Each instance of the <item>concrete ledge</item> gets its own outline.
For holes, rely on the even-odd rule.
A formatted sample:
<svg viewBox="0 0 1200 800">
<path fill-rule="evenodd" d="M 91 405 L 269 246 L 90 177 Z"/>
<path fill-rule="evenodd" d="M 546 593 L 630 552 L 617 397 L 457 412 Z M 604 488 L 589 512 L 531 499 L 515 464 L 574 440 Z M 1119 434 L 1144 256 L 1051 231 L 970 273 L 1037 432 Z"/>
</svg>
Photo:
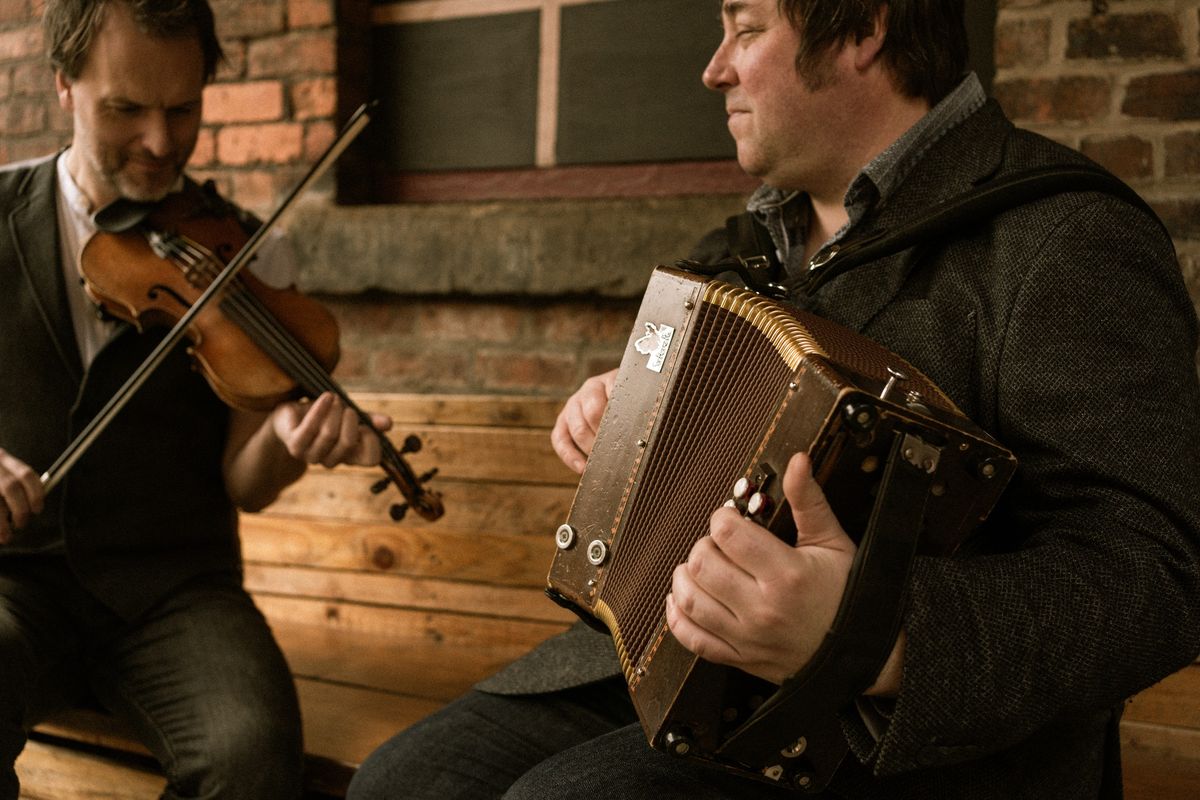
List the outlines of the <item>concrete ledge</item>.
<svg viewBox="0 0 1200 800">
<path fill-rule="evenodd" d="M 407 294 L 523 295 L 528 296 L 589 295 L 632 298 L 642 292 L 653 266 L 685 258 L 698 239 L 744 208 L 744 196 L 730 196 L 571 201 L 535 201 L 339 207 L 314 203 L 297 206 L 286 225 L 300 257 L 299 288 L 306 291 L 350 294 L 370 290 Z"/>
</svg>

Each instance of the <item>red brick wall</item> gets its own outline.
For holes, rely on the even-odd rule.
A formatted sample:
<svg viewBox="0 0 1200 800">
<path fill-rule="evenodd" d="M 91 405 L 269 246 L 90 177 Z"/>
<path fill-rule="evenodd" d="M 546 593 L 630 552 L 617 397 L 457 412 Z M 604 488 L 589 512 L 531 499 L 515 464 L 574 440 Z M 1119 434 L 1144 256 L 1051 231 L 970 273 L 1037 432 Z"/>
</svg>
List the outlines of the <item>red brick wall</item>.
<svg viewBox="0 0 1200 800">
<path fill-rule="evenodd" d="M 227 58 L 205 96 L 205 126 L 192 161 L 196 174 L 216 179 L 221 187 L 247 207 L 264 214 L 269 212 L 335 137 L 336 73 L 336 28 L 334 22 L 334 0 L 212 0 Z"/>
<path fill-rule="evenodd" d="M 1108 14 L 1092 13 L 1097 3 L 1055 0 L 999 0 L 996 94 L 1018 122 L 1083 150 L 1131 182 L 1157 208 L 1173 230 L 1194 296 L 1200 299 L 1200 0 L 1146 0 L 1107 3 Z M 348 386 L 391 390 L 567 393 L 589 373 L 616 364 L 636 307 L 633 301 L 414 298 L 368 295 L 327 299 L 343 324 L 344 360 L 339 372 Z M 270 211 L 336 133 L 336 29 L 334 0 L 214 0 L 228 59 L 206 96 L 205 125 L 192 165 L 199 176 L 215 178 L 238 202 L 260 212 Z M 56 106 L 51 75 L 42 62 L 38 14 L 41 0 L 0 0 L 0 163 L 47 153 L 69 140 L 69 120 Z M 313 202 L 330 202 L 328 181 L 317 187 Z"/>
<path fill-rule="evenodd" d="M 587 377 L 617 365 L 630 332 L 637 304 L 631 301 L 438 299 L 388 296 L 381 298 L 328 298 L 343 327 L 344 356 L 337 373 L 346 385 L 407 391 L 565 394 L 574 389 Z"/>
</svg>

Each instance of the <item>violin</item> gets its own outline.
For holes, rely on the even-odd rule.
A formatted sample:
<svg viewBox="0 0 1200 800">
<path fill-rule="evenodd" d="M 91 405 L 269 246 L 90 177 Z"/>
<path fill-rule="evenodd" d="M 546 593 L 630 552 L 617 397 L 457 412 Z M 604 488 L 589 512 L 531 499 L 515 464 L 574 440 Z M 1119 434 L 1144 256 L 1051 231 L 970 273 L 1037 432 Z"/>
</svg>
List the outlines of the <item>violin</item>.
<svg viewBox="0 0 1200 800">
<path fill-rule="evenodd" d="M 107 314 L 135 325 L 140 330 L 157 325 L 173 325 L 170 334 L 41 480 L 49 491 L 163 358 L 169 348 L 186 336 L 191 356 L 214 391 L 227 404 L 244 410 L 268 411 L 284 400 L 330 392 L 340 399 L 380 441 L 385 477 L 370 487 L 377 494 L 394 482 L 406 501 L 390 506 L 391 519 L 399 521 L 411 506 L 424 519 L 435 520 L 444 514 L 440 494 L 423 487 L 438 470 L 417 477 L 402 455 L 420 450 L 420 438 L 410 434 L 398 450 L 329 374 L 339 359 L 338 324 L 326 308 L 294 289 L 274 289 L 240 267 L 253 256 L 265 230 L 278 218 L 280 211 L 253 233 L 249 233 L 238 210 L 217 195 L 213 187 L 188 183 L 185 189 L 153 205 L 118 201 L 95 215 L 100 230 L 84 247 L 79 268 L 89 297 Z M 322 166 L 335 158 L 335 147 L 358 130 L 349 127 L 306 180 L 311 183 Z M 351 121 L 361 129 L 365 108 Z M 284 207 L 305 187 L 302 183 Z"/>
<path fill-rule="evenodd" d="M 83 248 L 79 268 L 87 295 L 106 315 L 134 324 L 139 329 L 174 325 L 248 240 L 238 210 L 217 196 L 211 185 L 190 185 L 150 208 L 118 202 L 97 212 L 95 219 L 100 229 Z M 245 269 L 232 279 L 216 301 L 196 317 L 188 330 L 191 356 L 214 391 L 228 405 L 249 411 L 268 411 L 281 402 L 301 394 L 313 397 L 328 388 L 327 377 L 339 358 L 338 327 L 332 315 L 317 302 L 293 289 L 274 289 Z"/>
</svg>

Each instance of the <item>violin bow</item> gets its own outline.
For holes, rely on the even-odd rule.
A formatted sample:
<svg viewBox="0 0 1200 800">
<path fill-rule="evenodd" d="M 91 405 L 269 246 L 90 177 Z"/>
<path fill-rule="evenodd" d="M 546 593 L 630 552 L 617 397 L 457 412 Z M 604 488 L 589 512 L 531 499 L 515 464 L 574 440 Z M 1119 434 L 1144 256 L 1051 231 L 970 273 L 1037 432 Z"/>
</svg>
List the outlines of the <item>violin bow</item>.
<svg viewBox="0 0 1200 800">
<path fill-rule="evenodd" d="M 256 255 L 268 232 L 304 192 L 319 179 L 370 122 L 370 113 L 377 103 L 372 102 L 360 106 L 347 122 L 337 137 L 283 202 L 259 228 L 169 331 L 146 359 L 109 400 L 101 410 L 40 478 L 46 492 L 51 491 L 64 477 L 135 393 L 161 364 L 176 345 L 184 339 L 193 320 L 203 309 L 238 273 Z"/>
</svg>

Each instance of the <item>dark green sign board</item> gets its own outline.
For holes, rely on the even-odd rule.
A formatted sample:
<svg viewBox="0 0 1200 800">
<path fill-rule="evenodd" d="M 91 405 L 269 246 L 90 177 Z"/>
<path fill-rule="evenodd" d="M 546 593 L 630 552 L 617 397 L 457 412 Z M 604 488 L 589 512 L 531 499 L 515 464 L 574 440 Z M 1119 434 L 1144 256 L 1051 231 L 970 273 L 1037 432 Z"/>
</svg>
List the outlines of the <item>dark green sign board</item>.
<svg viewBox="0 0 1200 800">
<path fill-rule="evenodd" d="M 723 97 L 703 86 L 700 76 L 722 36 L 715 4 L 694 0 L 624 0 L 586 5 L 567 6 L 562 8 L 561 61 L 558 115 L 557 161 L 566 164 L 733 158 L 735 151 L 726 127 Z"/>
<path fill-rule="evenodd" d="M 560 165 L 632 163 L 733 158 L 735 151 L 726 128 L 722 97 L 701 85 L 701 74 L 721 36 L 717 0 L 614 0 L 561 6 L 555 162 Z M 375 25 L 370 33 L 370 96 L 382 100 L 378 123 L 369 138 L 378 163 L 391 173 L 534 167 L 536 154 L 541 27 L 540 11 L 533 10 L 435 21 Z M 967 6 L 974 69 L 990 84 L 995 0 L 968 1 Z"/>
<path fill-rule="evenodd" d="M 373 96 L 382 100 L 373 141 L 388 167 L 397 171 L 523 167 L 533 166 L 535 158 L 540 16 L 534 12 L 375 27 L 371 43 Z"/>
</svg>

